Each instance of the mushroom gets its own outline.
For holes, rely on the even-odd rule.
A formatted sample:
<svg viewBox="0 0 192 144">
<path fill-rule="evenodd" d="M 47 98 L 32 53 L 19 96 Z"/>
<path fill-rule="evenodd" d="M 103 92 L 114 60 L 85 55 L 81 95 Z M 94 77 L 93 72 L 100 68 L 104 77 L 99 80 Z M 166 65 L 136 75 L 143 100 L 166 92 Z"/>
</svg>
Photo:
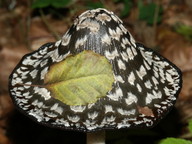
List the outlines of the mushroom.
<svg viewBox="0 0 192 144">
<path fill-rule="evenodd" d="M 102 8 L 92 10 L 89 10 L 78 16 L 69 30 L 64 35 L 61 40 L 54 43 L 49 43 L 44 45 L 37 50 L 24 56 L 11 74 L 9 80 L 9 90 L 13 101 L 19 110 L 37 122 L 44 125 L 56 128 L 86 132 L 95 132 L 100 130 L 113 129 L 153 127 L 172 109 L 182 86 L 181 71 L 171 62 L 154 51 L 135 41 L 131 34 L 123 25 L 123 23 L 114 13 Z"/>
</svg>

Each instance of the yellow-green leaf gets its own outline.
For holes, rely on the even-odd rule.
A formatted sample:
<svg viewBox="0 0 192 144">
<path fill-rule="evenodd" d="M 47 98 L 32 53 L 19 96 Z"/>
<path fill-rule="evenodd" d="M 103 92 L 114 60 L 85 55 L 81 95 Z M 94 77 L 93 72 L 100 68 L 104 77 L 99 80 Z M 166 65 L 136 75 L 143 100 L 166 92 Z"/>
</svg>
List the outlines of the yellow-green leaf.
<svg viewBox="0 0 192 144">
<path fill-rule="evenodd" d="M 188 128 L 190 133 L 192 134 L 192 120 L 190 120 L 189 123 Z"/>
<path fill-rule="evenodd" d="M 95 103 L 99 98 L 104 97 L 106 96 L 107 92 L 111 90 L 114 79 L 112 70 L 112 66 L 109 62 L 105 57 L 95 53 L 91 51 L 84 51 L 74 56 L 70 56 L 68 57 L 64 60 L 51 66 L 50 69 L 47 74 L 46 73 L 44 84 L 45 82 L 45 86 L 50 92 L 51 90 L 51 95 L 55 98 L 68 105 L 84 105 L 92 103 Z"/>
<path fill-rule="evenodd" d="M 158 143 L 161 144 L 192 144 L 192 142 L 191 141 L 179 138 L 167 138 L 162 140 Z"/>
</svg>

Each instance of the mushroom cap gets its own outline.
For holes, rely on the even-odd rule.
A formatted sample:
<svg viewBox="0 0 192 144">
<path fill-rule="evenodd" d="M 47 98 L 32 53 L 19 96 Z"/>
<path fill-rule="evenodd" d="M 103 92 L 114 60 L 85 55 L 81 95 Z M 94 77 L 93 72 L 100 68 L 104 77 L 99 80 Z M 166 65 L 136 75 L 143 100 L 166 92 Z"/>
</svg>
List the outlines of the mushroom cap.
<svg viewBox="0 0 192 144">
<path fill-rule="evenodd" d="M 10 76 L 9 81 L 9 90 L 13 101 L 19 110 L 37 122 L 51 127 L 88 132 L 106 129 L 112 129 L 150 127 L 154 126 L 160 120 L 170 111 L 174 104 L 182 86 L 181 72 L 174 64 L 151 49 L 145 47 L 144 45 L 137 43 L 127 29 L 123 26 L 123 22 L 112 12 L 99 8 L 100 9 L 88 10 L 77 17 L 73 24 L 60 40 L 54 43 L 49 43 L 44 45 L 37 50 L 23 57 Z M 111 90 L 107 92 L 105 98 L 99 98 L 96 102 L 83 105 L 68 105 L 53 97 L 51 92 L 47 88 L 39 86 L 44 84 L 45 75 L 48 73 L 51 65 L 65 60 L 68 55 L 76 55 L 86 50 L 90 50 L 103 56 L 109 61 L 112 66 L 114 81 Z"/>
</svg>

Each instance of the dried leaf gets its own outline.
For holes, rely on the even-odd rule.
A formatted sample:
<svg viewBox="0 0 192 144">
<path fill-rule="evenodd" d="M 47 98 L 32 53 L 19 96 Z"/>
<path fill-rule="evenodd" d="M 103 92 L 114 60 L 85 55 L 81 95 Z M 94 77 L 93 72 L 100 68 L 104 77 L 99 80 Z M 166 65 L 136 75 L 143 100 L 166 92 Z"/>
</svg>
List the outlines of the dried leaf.
<svg viewBox="0 0 192 144">
<path fill-rule="evenodd" d="M 0 83 L 2 84 L 0 88 L 0 92 L 2 89 L 2 91 L 6 91 L 7 89 L 8 82 L 8 78 L 10 74 L 14 68 L 16 64 L 17 64 L 24 54 L 28 53 L 29 51 L 30 50 L 26 50 L 28 49 L 22 45 L 20 45 L 18 46 L 13 47 L 7 46 L 3 47 L 1 51 L 0 52 Z"/>
<path fill-rule="evenodd" d="M 183 73 L 183 85 L 180 95 L 180 100 L 184 100 L 188 101 L 189 98 L 192 97 L 192 84 L 191 80 L 192 76 L 192 71 L 188 72 Z"/>
<path fill-rule="evenodd" d="M 13 109 L 13 105 L 10 97 L 8 94 L 3 94 L 1 95 L 0 96 L 0 119 L 2 119 L 6 117 Z"/>
<path fill-rule="evenodd" d="M 192 70 L 192 45 L 181 36 L 178 34 L 169 30 L 170 29 L 160 29 L 158 33 L 158 42 L 162 49 L 161 52 L 163 55 L 175 64 L 184 71 L 188 71 Z"/>
</svg>

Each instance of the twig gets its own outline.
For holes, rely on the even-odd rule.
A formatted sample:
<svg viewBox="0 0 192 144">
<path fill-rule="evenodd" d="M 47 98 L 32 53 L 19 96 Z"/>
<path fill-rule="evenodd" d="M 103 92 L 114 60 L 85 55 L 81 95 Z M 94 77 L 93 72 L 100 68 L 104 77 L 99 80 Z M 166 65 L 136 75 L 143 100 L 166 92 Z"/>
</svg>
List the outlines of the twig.
<svg viewBox="0 0 192 144">
<path fill-rule="evenodd" d="M 39 9 L 40 14 L 43 21 L 47 28 L 55 38 L 56 40 L 60 40 L 60 36 L 53 30 L 51 26 L 46 19 L 44 14 L 42 10 L 43 9 Z"/>
<path fill-rule="evenodd" d="M 27 48 L 31 51 L 33 51 L 31 47 L 30 34 L 31 18 L 31 10 L 30 10 L 28 15 L 27 16 L 26 29 L 26 42 Z M 31 6 L 31 1 L 29 0 L 27 3 L 28 5 L 29 10 Z"/>
<path fill-rule="evenodd" d="M 153 23 L 153 27 L 156 32 L 157 23 L 159 14 L 160 6 L 159 1 L 157 0 L 155 10 Z"/>
<path fill-rule="evenodd" d="M 105 144 L 105 131 L 98 131 L 100 132 L 87 133 L 87 144 Z"/>
</svg>

